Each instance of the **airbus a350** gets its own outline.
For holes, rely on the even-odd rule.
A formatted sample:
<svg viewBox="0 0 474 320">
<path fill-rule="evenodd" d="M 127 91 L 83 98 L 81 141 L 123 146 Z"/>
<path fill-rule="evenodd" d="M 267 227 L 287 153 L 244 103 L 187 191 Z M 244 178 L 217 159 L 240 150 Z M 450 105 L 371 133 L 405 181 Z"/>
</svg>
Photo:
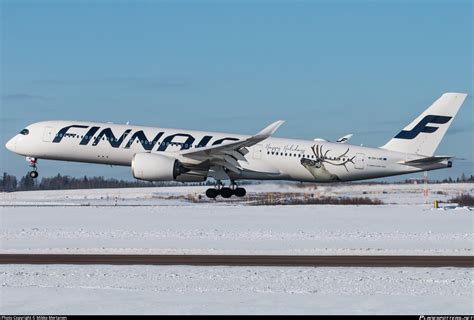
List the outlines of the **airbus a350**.
<svg viewBox="0 0 474 320">
<path fill-rule="evenodd" d="M 38 178 L 38 159 L 44 159 L 126 166 L 130 166 L 134 177 L 141 180 L 156 181 L 202 182 L 211 177 L 216 181 L 216 186 L 207 190 L 206 194 L 209 198 L 238 196 L 245 196 L 246 190 L 236 185 L 239 180 L 285 180 L 311 182 L 328 182 L 351 181 L 384 177 L 452 167 L 451 156 L 435 155 L 436 150 L 451 124 L 467 95 L 462 93 L 445 93 L 413 121 L 383 146 L 374 148 L 346 144 L 352 135 L 345 136 L 333 143 L 322 139 L 302 140 L 271 137 L 284 121 L 276 121 L 254 135 L 250 135 L 137 126 L 118 124 L 60 120 L 37 122 L 26 127 L 6 143 L 6 148 L 15 153 L 26 157 L 30 167 L 29 175 L 33 178 Z M 229 186 L 224 186 L 223 181 L 230 181 Z"/>
</svg>

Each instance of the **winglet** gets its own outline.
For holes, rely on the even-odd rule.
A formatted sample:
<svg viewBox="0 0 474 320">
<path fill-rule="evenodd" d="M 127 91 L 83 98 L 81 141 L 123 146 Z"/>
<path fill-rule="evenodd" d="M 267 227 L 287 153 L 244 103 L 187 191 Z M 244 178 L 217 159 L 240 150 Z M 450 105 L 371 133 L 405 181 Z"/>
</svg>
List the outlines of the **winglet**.
<svg viewBox="0 0 474 320">
<path fill-rule="evenodd" d="M 347 142 L 348 140 L 352 138 L 353 134 L 348 134 L 340 138 L 335 142 L 339 143 L 343 143 L 343 144 Z"/>
<path fill-rule="evenodd" d="M 274 134 L 277 130 L 285 121 L 281 120 L 280 120 L 271 124 L 259 132 L 255 137 L 263 137 L 267 138 Z"/>
</svg>

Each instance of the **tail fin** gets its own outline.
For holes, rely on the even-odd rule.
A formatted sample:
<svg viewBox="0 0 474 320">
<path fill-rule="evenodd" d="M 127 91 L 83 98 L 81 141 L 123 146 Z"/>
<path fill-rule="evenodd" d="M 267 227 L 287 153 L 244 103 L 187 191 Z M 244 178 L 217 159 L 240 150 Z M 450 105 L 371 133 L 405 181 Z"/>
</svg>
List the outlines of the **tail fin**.
<svg viewBox="0 0 474 320">
<path fill-rule="evenodd" d="M 395 151 L 428 156 L 433 156 L 442 139 L 446 133 L 453 120 L 468 94 L 461 93 L 445 93 L 419 116 L 392 139 L 381 148 Z"/>
</svg>

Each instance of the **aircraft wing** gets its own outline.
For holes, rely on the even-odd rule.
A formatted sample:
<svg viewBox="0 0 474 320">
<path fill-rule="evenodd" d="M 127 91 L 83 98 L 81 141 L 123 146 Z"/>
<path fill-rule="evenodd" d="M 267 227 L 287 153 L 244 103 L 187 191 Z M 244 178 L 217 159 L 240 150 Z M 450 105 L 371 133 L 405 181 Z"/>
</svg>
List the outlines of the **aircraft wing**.
<svg viewBox="0 0 474 320">
<path fill-rule="evenodd" d="M 249 152 L 247 148 L 252 146 L 270 137 L 285 121 L 280 120 L 273 123 L 268 126 L 255 135 L 254 135 L 243 140 L 234 141 L 216 145 L 195 149 L 189 149 L 179 152 L 179 155 L 185 158 L 206 162 L 210 165 L 215 165 L 224 167 L 236 173 L 240 173 L 241 168 L 238 161 L 247 161 L 244 156 Z"/>
</svg>

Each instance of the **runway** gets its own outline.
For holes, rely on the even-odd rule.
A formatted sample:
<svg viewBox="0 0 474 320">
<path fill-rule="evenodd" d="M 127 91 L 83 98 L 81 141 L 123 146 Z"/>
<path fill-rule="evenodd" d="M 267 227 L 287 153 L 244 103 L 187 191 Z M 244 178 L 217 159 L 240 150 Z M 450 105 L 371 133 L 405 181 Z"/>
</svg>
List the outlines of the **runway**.
<svg viewBox="0 0 474 320">
<path fill-rule="evenodd" d="M 268 255 L 117 255 L 59 254 L 0 254 L 0 264 L 60 264 L 83 265 L 178 265 L 201 266 L 268 266 L 291 267 L 451 267 L 470 268 L 474 267 L 474 256 L 353 256 L 310 256 Z"/>
</svg>

